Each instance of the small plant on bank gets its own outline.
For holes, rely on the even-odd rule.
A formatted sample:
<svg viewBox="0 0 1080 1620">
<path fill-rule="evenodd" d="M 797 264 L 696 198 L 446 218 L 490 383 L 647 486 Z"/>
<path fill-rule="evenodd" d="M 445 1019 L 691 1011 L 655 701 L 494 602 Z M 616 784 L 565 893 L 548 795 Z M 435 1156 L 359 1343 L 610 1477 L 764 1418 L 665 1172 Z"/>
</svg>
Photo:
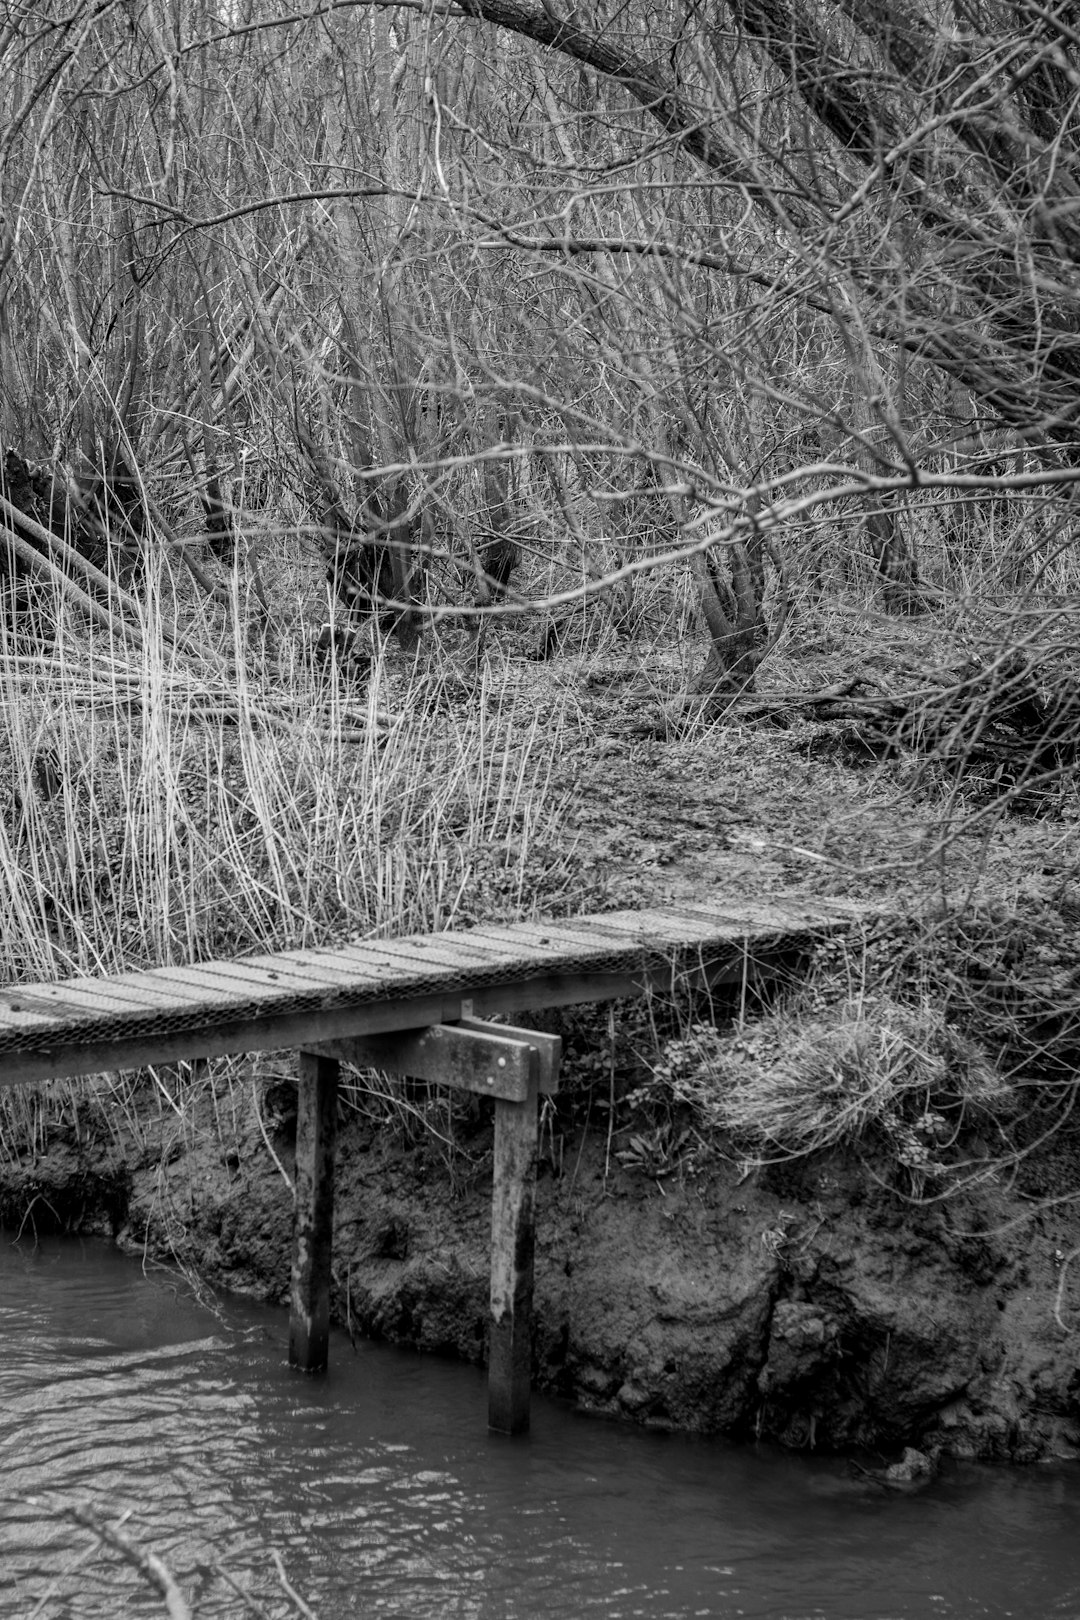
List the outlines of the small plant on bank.
<svg viewBox="0 0 1080 1620">
<path fill-rule="evenodd" d="M 650 1129 L 631 1135 L 625 1147 L 617 1152 L 616 1157 L 625 1168 L 637 1171 L 658 1181 L 685 1167 L 685 1156 L 698 1134 L 688 1129 L 679 1130 L 671 1121 L 664 1121 Z"/>
</svg>

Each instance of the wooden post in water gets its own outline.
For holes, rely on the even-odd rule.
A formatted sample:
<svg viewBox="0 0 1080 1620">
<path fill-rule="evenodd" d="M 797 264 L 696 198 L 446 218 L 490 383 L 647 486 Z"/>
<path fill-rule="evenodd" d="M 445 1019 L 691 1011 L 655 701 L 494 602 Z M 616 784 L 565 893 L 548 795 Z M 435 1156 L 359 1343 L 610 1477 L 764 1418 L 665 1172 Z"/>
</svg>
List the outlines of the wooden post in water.
<svg viewBox="0 0 1080 1620">
<path fill-rule="evenodd" d="M 489 1359 L 489 1429 L 506 1434 L 522 1433 L 528 1430 L 531 1374 L 531 1329 L 535 1225 L 535 1195 L 538 1142 L 538 1056 L 525 1100 L 518 1102 L 495 1100 Z"/>
<path fill-rule="evenodd" d="M 341 1038 L 319 1045 L 321 1053 L 362 1066 L 371 1066 L 494 1097 L 495 1114 L 489 1357 L 489 1428 L 506 1434 L 524 1433 L 529 1427 L 533 1269 L 539 1097 L 558 1091 L 561 1038 L 550 1034 L 463 1016 L 459 1023 Z M 294 1279 L 294 1323 L 300 1316 Z M 327 1234 L 327 1278 L 329 1274 L 329 1238 Z M 301 1206 L 298 1168 L 298 1220 Z"/>
<path fill-rule="evenodd" d="M 291 1277 L 289 1363 L 309 1372 L 325 1369 L 328 1358 L 335 1149 L 339 1061 L 335 1058 L 302 1051 L 298 1054 L 299 1080 L 295 1173 L 294 1245 Z"/>
</svg>

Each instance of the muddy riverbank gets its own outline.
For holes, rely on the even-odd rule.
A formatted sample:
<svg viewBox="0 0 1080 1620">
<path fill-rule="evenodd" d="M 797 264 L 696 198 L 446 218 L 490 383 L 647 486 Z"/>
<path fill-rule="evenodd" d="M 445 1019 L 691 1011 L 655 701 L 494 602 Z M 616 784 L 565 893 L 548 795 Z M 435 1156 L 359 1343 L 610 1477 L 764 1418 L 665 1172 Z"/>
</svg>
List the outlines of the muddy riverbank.
<svg viewBox="0 0 1080 1620">
<path fill-rule="evenodd" d="M 1076 1152 L 1062 1130 L 1004 1186 L 995 1176 L 945 1201 L 913 1204 L 865 1157 L 823 1153 L 789 1166 L 752 1170 L 718 1156 L 664 1174 L 619 1161 L 620 1136 L 595 1116 L 545 1119 L 538 1199 L 534 1356 L 534 1384 L 599 1414 L 656 1427 L 776 1439 L 793 1448 L 870 1452 L 886 1467 L 911 1446 L 932 1460 L 941 1456 L 1024 1463 L 1080 1455 L 1080 1277 L 1072 1277 L 1079 1234 L 1070 1192 Z M 237 1069 L 227 1079 L 160 1074 L 129 1094 L 120 1130 L 114 1106 L 108 1131 L 92 1110 L 54 1126 L 0 1176 L 0 1218 L 14 1230 L 105 1232 L 150 1262 L 178 1265 L 212 1285 L 283 1305 L 287 1299 L 291 1228 L 291 1159 L 296 1106 L 285 1059 L 268 1075 Z M 482 1104 L 440 1126 L 419 1097 L 400 1096 L 379 1117 L 347 1105 L 340 1129 L 333 1316 L 354 1333 L 478 1363 L 485 1355 L 491 1129 Z"/>
</svg>

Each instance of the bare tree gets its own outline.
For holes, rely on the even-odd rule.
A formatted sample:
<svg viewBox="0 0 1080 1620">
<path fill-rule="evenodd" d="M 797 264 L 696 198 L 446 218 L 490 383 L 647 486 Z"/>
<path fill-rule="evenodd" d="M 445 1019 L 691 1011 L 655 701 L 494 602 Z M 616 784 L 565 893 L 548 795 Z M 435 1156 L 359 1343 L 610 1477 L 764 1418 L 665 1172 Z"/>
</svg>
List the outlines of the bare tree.
<svg viewBox="0 0 1080 1620">
<path fill-rule="evenodd" d="M 354 6 L 285 14 L 167 0 L 134 16 L 46 5 L 0 37 L 0 66 L 14 111 L 0 142 L 5 234 L 0 252 L 0 347 L 4 433 L 23 447 L 86 466 L 123 454 L 164 497 L 200 454 L 201 518 L 218 553 L 253 456 L 312 498 L 323 563 L 344 580 L 346 551 L 367 603 L 411 643 L 426 590 L 418 560 L 444 561 L 443 612 L 456 558 L 479 557 L 491 614 L 516 610 L 541 581 L 548 597 L 574 590 L 542 567 L 515 577 L 515 463 L 534 459 L 557 497 L 529 552 L 557 557 L 589 502 L 607 564 L 621 578 L 682 554 L 711 642 L 700 685 L 722 699 L 751 688 L 764 651 L 776 639 L 806 513 L 835 512 L 844 577 L 864 562 L 888 609 L 908 613 L 927 605 L 913 523 L 904 492 L 1055 489 L 1064 501 L 1074 479 L 1080 320 L 1076 216 L 1079 50 L 1068 19 L 1028 3 L 968 5 L 948 27 L 930 6 L 869 0 L 736 0 L 704 10 L 677 0 L 565 13 L 547 0 L 465 0 L 456 12 Z M 986 442 L 1005 435 L 1014 460 L 987 472 Z M 580 588 L 599 592 L 593 558 Z"/>
</svg>

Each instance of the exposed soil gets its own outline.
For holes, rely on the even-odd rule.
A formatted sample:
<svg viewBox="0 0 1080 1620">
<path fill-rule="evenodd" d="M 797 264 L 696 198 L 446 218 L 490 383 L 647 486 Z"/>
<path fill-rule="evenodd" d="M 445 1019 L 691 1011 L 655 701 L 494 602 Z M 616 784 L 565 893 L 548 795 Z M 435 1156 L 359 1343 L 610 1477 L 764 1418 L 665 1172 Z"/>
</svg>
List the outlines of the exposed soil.
<svg viewBox="0 0 1080 1620">
<path fill-rule="evenodd" d="M 792 1447 L 872 1450 L 885 1462 L 910 1445 L 923 1454 L 1018 1462 L 1077 1455 L 1080 1447 L 1080 1284 L 1066 1269 L 1077 1248 L 1071 1204 L 1042 1209 L 1010 1230 L 1000 1229 L 1024 1204 L 992 1184 L 943 1204 L 915 1209 L 873 1181 L 872 1168 L 833 1156 L 747 1176 L 721 1160 L 700 1174 L 650 1178 L 608 1158 L 605 1130 L 547 1131 L 539 1186 L 534 1359 L 535 1385 L 599 1413 L 661 1427 L 773 1437 Z M 236 1082 L 217 1108 L 234 1114 L 218 1137 L 204 1092 L 199 1140 L 186 1148 L 167 1106 L 140 1120 L 142 1143 L 128 1152 L 61 1132 L 46 1156 L 4 1174 L 2 1214 L 10 1226 L 107 1231 L 132 1253 L 189 1268 L 215 1285 L 285 1304 L 292 1224 L 290 1191 L 266 1149 L 253 1109 L 261 1094 L 266 1127 L 284 1170 L 290 1171 L 292 1120 L 288 1085 Z M 374 1125 L 351 1112 L 339 1143 L 333 1315 L 355 1332 L 473 1361 L 482 1361 L 486 1333 L 490 1155 L 488 1123 L 477 1118 L 466 1146 L 450 1150 L 430 1131 Z M 1062 1142 L 1052 1159 L 1026 1168 L 1042 1193 L 1080 1170 Z"/>
</svg>

